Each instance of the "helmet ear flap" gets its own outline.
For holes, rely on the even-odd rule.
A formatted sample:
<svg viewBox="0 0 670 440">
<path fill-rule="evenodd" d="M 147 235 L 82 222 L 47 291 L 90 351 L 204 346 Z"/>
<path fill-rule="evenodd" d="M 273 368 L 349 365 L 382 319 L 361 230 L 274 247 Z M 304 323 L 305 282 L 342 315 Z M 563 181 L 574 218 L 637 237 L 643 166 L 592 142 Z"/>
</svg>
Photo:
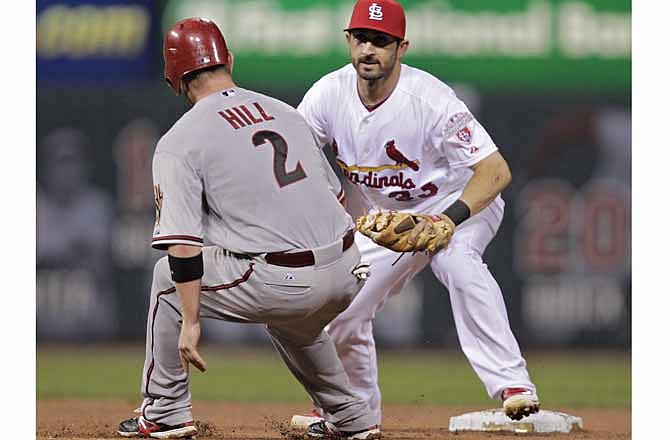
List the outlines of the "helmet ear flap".
<svg viewBox="0 0 670 440">
<path fill-rule="evenodd" d="M 172 90 L 176 92 L 176 94 L 180 94 L 180 90 L 176 89 L 169 78 L 164 78 L 164 79 L 167 84 Z"/>
</svg>

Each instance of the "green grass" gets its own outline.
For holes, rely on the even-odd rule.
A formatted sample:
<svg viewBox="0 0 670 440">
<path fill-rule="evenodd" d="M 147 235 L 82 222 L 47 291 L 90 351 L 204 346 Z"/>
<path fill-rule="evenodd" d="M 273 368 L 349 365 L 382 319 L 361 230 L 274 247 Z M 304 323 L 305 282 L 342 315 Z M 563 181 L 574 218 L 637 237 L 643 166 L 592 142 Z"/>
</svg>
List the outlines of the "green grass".
<svg viewBox="0 0 670 440">
<path fill-rule="evenodd" d="M 552 354 L 526 356 L 530 373 L 545 407 L 631 407 L 631 373 L 630 358 L 623 354 L 591 354 L 556 353 Z M 397 403 L 417 402 L 460 405 L 484 405 L 491 404 L 483 386 L 461 353 L 441 354 L 401 354 L 389 353 L 380 355 L 380 381 L 385 401 Z"/>
<path fill-rule="evenodd" d="M 105 347 L 86 346 L 37 348 L 37 398 L 119 398 L 139 401 L 140 379 L 144 353 L 140 347 Z M 622 354 L 564 352 L 560 353 L 527 355 L 531 375 L 536 384 L 545 407 L 631 407 L 631 369 L 630 356 Z M 483 386 L 460 352 L 380 352 L 379 357 L 380 383 L 385 403 L 467 405 L 491 405 Z M 191 378 L 191 388 L 195 399 L 257 402 L 308 402 L 307 396 L 283 365 L 276 353 L 267 349 L 256 350 L 209 346 L 202 349 L 202 353 L 208 363 L 208 372 L 203 374 L 194 369 Z"/>
</svg>

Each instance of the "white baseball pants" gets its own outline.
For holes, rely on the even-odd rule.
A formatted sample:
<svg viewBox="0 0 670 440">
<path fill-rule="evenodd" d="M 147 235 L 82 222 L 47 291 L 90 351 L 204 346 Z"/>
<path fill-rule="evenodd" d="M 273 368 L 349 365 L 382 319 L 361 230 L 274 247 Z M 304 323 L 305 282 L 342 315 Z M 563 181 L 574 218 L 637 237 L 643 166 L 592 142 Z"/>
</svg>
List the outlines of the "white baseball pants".
<svg viewBox="0 0 670 440">
<path fill-rule="evenodd" d="M 462 350 L 492 398 L 497 398 L 506 387 L 523 387 L 535 391 L 517 342 L 510 328 L 504 301 L 500 288 L 482 259 L 482 254 L 495 235 L 502 221 L 504 202 L 498 197 L 490 206 L 458 226 L 449 246 L 430 258 L 424 254 L 405 254 L 398 260 L 400 254 L 379 246 L 363 235 L 356 233 L 356 242 L 362 254 L 362 260 L 371 263 L 371 274 L 365 285 L 349 307 L 326 328 L 332 338 L 355 391 L 366 400 L 376 418 L 375 423 L 381 424 L 381 393 L 378 385 L 376 352 L 373 334 L 373 318 L 390 297 L 399 293 L 405 284 L 430 263 L 432 270 L 441 283 L 448 289 L 458 336 Z"/>
</svg>

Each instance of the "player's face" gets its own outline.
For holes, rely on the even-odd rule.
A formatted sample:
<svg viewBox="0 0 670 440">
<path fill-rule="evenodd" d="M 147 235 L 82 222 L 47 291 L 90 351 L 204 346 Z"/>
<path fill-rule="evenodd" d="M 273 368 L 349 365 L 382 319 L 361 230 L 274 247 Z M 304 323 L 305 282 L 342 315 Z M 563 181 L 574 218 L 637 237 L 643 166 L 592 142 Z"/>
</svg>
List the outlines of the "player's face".
<svg viewBox="0 0 670 440">
<path fill-rule="evenodd" d="M 361 29 L 355 29 L 346 34 L 349 45 L 352 63 L 361 78 L 368 80 L 378 80 L 389 76 L 397 63 L 406 50 L 407 42 L 398 39 L 390 35 L 377 31 Z"/>
</svg>

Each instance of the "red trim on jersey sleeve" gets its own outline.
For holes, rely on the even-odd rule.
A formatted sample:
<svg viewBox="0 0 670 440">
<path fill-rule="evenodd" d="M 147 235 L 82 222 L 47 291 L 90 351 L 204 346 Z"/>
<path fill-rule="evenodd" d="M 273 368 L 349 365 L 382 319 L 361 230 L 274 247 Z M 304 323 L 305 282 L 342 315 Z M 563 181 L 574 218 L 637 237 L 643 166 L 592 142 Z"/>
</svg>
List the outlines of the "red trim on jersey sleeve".
<svg viewBox="0 0 670 440">
<path fill-rule="evenodd" d="M 168 235 L 164 236 L 157 236 L 152 238 L 152 247 L 156 249 L 162 250 L 166 250 L 170 245 L 181 244 L 195 246 L 203 246 L 203 238 L 193 236 L 183 235 Z"/>
</svg>

